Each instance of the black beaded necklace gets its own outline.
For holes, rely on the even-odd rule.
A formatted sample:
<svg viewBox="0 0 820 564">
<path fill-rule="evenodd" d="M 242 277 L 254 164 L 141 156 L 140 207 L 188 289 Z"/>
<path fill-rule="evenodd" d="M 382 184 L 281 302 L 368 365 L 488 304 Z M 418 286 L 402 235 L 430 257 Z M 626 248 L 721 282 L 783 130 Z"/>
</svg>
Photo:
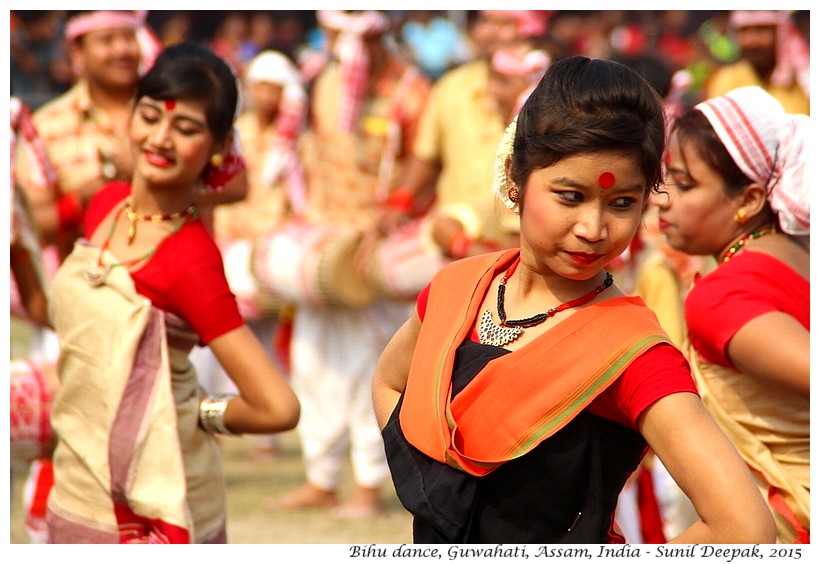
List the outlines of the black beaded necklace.
<svg viewBox="0 0 820 564">
<path fill-rule="evenodd" d="M 561 304 L 546 311 L 527 318 L 515 320 L 508 320 L 505 312 L 504 303 L 506 283 L 520 262 L 520 256 L 508 269 L 502 277 L 498 286 L 497 301 L 497 314 L 501 323 L 500 326 L 494 322 L 490 310 L 485 310 L 478 328 L 480 343 L 498 346 L 503 346 L 513 341 L 522 333 L 523 329 L 535 326 L 545 321 L 559 312 L 585 304 L 590 301 L 613 284 L 613 278 L 611 273 L 607 272 L 604 282 L 593 290 L 578 298 Z"/>
</svg>

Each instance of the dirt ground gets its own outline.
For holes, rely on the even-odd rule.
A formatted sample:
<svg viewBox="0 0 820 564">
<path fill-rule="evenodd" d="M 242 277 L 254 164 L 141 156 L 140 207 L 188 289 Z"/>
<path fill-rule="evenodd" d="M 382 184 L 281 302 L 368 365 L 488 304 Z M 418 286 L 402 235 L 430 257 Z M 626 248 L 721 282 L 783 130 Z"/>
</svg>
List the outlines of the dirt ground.
<svg viewBox="0 0 820 564">
<path fill-rule="evenodd" d="M 280 435 L 276 454 L 272 456 L 257 449 L 255 439 L 249 436 L 236 438 L 230 437 L 222 440 L 224 466 L 227 478 L 228 495 L 228 539 L 231 544 L 399 544 L 411 542 L 411 518 L 399 503 L 390 483 L 386 485 L 382 494 L 387 511 L 385 515 L 375 518 L 352 520 L 341 520 L 333 517 L 326 511 L 312 510 L 274 511 L 266 508 L 266 503 L 301 485 L 304 477 L 304 470 L 295 431 Z M 10 544 L 29 544 L 22 520 L 22 487 L 27 471 L 25 466 L 13 465 L 11 483 Z M 347 464 L 340 491 L 342 499 L 352 488 L 352 472 Z"/>
</svg>

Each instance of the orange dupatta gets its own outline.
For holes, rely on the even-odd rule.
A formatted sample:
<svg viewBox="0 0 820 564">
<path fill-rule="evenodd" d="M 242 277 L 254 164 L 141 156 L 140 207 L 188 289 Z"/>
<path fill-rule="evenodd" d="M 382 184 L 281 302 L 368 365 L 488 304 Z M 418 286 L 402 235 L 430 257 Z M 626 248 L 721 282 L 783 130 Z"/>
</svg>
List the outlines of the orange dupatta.
<svg viewBox="0 0 820 564">
<path fill-rule="evenodd" d="M 499 268 L 509 264 L 519 251 L 514 249 L 455 262 L 440 271 L 431 284 L 428 305 L 412 361 L 399 418 L 402 430 L 410 443 L 430 457 L 473 475 L 486 475 L 502 463 L 525 454 L 564 426 L 620 375 L 633 359 L 660 342 L 670 342 L 653 313 L 638 297 L 618 297 L 578 310 L 522 349 L 492 360 L 457 397 L 451 400 L 451 379 L 456 350 L 471 331 L 484 296 Z M 465 285 L 474 285 L 472 293 L 464 293 Z"/>
</svg>

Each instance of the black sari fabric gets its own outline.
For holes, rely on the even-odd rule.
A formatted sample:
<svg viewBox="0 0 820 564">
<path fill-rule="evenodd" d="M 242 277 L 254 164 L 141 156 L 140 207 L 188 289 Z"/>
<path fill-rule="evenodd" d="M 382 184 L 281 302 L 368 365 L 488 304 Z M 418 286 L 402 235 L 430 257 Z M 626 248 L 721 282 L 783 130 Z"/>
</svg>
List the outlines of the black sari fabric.
<svg viewBox="0 0 820 564">
<path fill-rule="evenodd" d="M 647 446 L 640 434 L 617 423 L 584 411 L 547 440 L 542 442 L 527 454 L 503 464 L 486 476 L 476 477 L 429 458 L 407 442 L 401 430 L 398 419 L 400 401 L 383 432 L 387 456 L 396 490 L 403 506 L 414 515 L 413 532 L 414 543 L 607 543 L 617 500 L 627 478 L 636 469 Z M 502 348 L 466 341 L 458 348 L 453 375 L 453 395 L 459 393 L 489 361 L 510 352 Z M 511 383 L 516 376 L 510 373 Z"/>
</svg>

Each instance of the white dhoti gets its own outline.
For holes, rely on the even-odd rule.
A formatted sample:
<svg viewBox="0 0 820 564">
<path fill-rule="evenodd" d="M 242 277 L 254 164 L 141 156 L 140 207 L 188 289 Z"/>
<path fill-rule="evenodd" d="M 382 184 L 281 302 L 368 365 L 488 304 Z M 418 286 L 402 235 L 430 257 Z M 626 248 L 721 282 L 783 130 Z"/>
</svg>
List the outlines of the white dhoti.
<svg viewBox="0 0 820 564">
<path fill-rule="evenodd" d="M 323 308 L 299 307 L 295 315 L 291 348 L 292 386 L 301 403 L 301 418 L 297 429 L 301 440 L 308 482 L 325 490 L 334 490 L 338 485 L 339 476 L 349 448 L 356 484 L 363 487 L 379 488 L 389 476 L 381 434 L 373 410 L 371 387 L 372 376 L 381 353 L 396 330 L 407 320 L 414 304 L 410 302 L 379 301 L 365 309 Z"/>
</svg>

